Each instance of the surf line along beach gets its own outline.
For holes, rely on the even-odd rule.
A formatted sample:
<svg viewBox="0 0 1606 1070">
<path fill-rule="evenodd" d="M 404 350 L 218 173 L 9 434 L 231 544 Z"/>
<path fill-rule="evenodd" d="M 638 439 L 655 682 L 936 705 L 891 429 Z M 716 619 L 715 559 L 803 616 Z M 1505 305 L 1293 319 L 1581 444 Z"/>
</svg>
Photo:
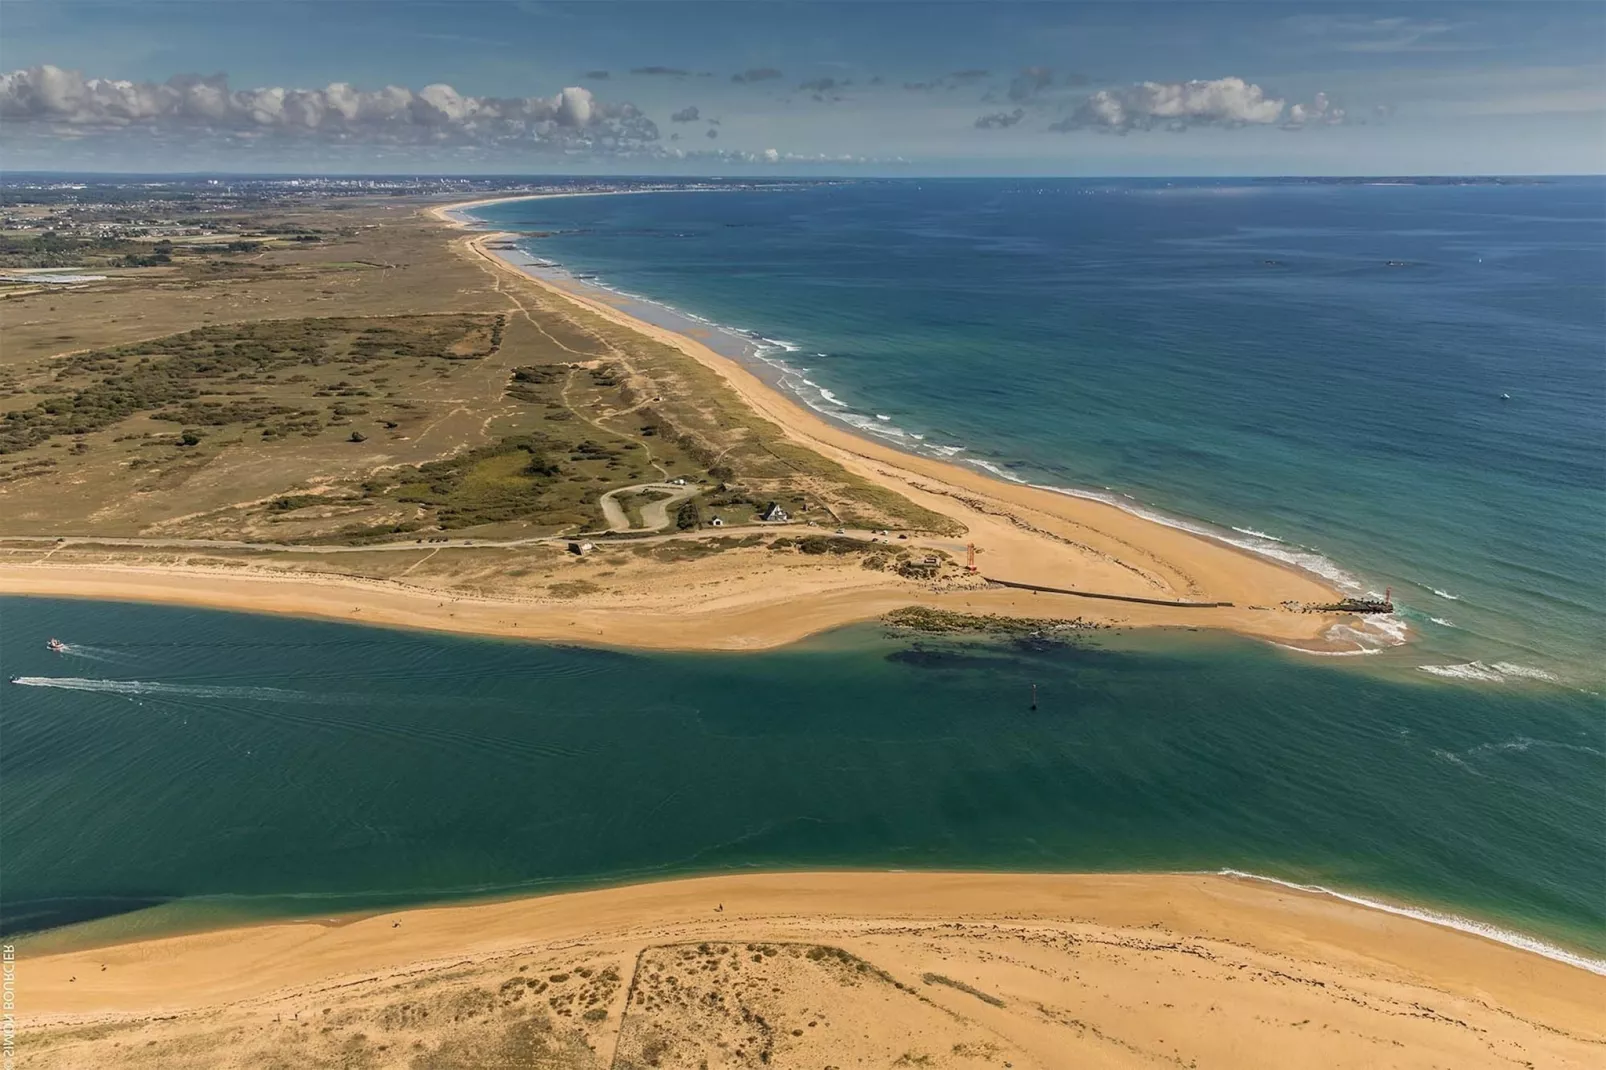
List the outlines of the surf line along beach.
<svg viewBox="0 0 1606 1070">
<path fill-rule="evenodd" d="M 696 339 L 643 321 L 583 287 L 536 278 L 485 247 L 501 235 L 471 229 L 458 204 L 431 208 L 423 226 L 446 222 L 458 232 L 442 232 L 439 256 L 460 256 L 488 274 L 510 313 L 537 326 L 559 297 L 580 326 L 625 331 L 672 348 L 716 375 L 741 403 L 782 430 L 791 441 L 954 522 L 964 535 L 911 534 L 907 547 L 963 560 L 974 544 L 979 575 L 933 585 L 857 568 L 791 568 L 765 553 L 738 554 L 681 567 L 611 591 L 562 599 L 459 591 L 347 574 L 337 567 L 294 571 L 237 557 L 227 569 L 186 559 L 176 540 L 66 538 L 105 555 L 67 563 L 47 559 L 0 563 L 0 592 L 180 604 L 456 632 L 657 649 L 756 650 L 782 646 L 811 635 L 915 605 L 966 613 L 1118 625 L 1222 629 L 1300 649 L 1340 652 L 1357 648 L 1334 626 L 1353 619 L 1344 613 L 1301 612 L 1296 608 L 1333 604 L 1339 595 L 1321 577 L 1269 558 L 1099 502 L 1012 483 L 952 463 L 900 452 L 816 415 Z M 285 559 L 335 566 L 341 546 L 257 546 Z M 416 551 L 415 539 L 397 547 L 365 547 L 363 552 Z M 987 579 L 1054 591 L 988 586 Z M 795 526 L 793 536 L 819 530 Z"/>
<path fill-rule="evenodd" d="M 550 196 L 583 196 L 588 194 L 552 194 L 488 199 L 432 207 L 429 215 L 465 233 L 453 247 L 504 279 L 503 292 L 529 316 L 519 297 L 520 287 L 537 287 L 607 321 L 672 347 L 716 373 L 744 404 L 776 425 L 794 442 L 840 463 L 855 474 L 960 522 L 968 533 L 949 548 L 962 552 L 967 542 L 979 548 L 978 570 L 985 579 L 1024 586 L 942 593 L 874 588 L 857 592 L 798 592 L 766 628 L 756 607 L 740 622 L 745 629 L 786 631 L 790 637 L 873 617 L 898 604 L 919 603 L 974 612 L 1085 619 L 1128 626 L 1216 627 L 1305 649 L 1354 649 L 1354 644 L 1325 637 L 1342 614 L 1293 612 L 1284 605 L 1328 605 L 1341 597 L 1324 578 L 1196 533 L 1139 516 L 1106 503 L 1009 482 L 944 461 L 895 450 L 820 417 L 698 339 L 640 319 L 621 307 L 608 292 L 530 273 L 497 253 L 496 247 L 519 235 L 481 229 L 463 212 L 483 205 Z M 742 646 L 766 646 L 788 641 L 772 631 L 773 641 L 743 642 Z"/>
<path fill-rule="evenodd" d="M 93 1064 L 169 1043 L 195 1053 L 312 1047 L 326 1038 L 359 1046 L 377 1023 L 383 1039 L 397 1043 L 397 1007 L 446 1007 L 467 985 L 504 993 L 599 970 L 620 980 L 581 1025 L 603 1059 L 629 1035 L 630 1017 L 652 1015 L 633 995 L 650 987 L 653 949 L 825 947 L 864 964 L 865 982 L 847 988 L 774 987 L 757 1007 L 786 1026 L 777 1045 L 825 1045 L 822 1055 L 874 1050 L 883 1028 L 902 1046 L 951 1042 L 975 1029 L 1018 1065 L 1062 1066 L 1067 1056 L 1106 1066 L 1112 1049 L 1136 1053 L 1138 1061 L 1220 1066 L 1255 1065 L 1373 1065 L 1380 1047 L 1397 1066 L 1592 1065 L 1605 1038 L 1596 1012 L 1606 986 L 1598 972 L 1412 917 L 1385 913 L 1310 891 L 1208 874 L 797 873 L 701 877 L 474 905 L 423 908 L 368 916 L 271 923 L 33 955 L 19 1019 L 47 1065 Z M 832 994 L 865 1004 L 878 1023 L 856 1026 L 849 1003 L 821 1005 Z M 693 965 L 683 988 L 718 981 Z M 805 1049 L 781 1046 L 778 1063 L 792 1066 Z"/>
</svg>

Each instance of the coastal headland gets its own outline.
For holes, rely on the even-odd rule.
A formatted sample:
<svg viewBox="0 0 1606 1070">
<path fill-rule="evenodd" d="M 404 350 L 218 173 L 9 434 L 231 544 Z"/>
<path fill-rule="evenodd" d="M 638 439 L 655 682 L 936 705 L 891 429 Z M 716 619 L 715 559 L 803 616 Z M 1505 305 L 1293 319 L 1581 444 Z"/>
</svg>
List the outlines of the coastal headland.
<svg viewBox="0 0 1606 1070">
<path fill-rule="evenodd" d="M 1596 1066 L 1606 1040 L 1597 1011 L 1606 989 L 1602 976 L 1470 934 L 1271 884 L 1214 875 L 866 873 L 768 873 L 687 879 L 495 903 L 279 923 L 64 952 L 22 955 L 18 1002 L 18 1066 L 261 1066 L 290 1056 L 297 1065 L 631 1067 L 882 1065 L 965 1067 L 1531 1066 Z"/>
<path fill-rule="evenodd" d="M 247 269 L 194 271 L 181 287 L 168 275 L 114 275 L 81 291 L 10 298 L 14 406 L 36 405 L 0 466 L 0 589 L 9 593 L 167 602 L 549 640 L 679 649 L 761 649 L 909 606 L 1084 626 L 1214 628 L 1317 651 L 1355 650 L 1353 618 L 1312 609 L 1339 597 L 1325 580 L 1289 565 L 1095 501 L 996 479 L 967 467 L 894 450 L 822 419 L 700 340 L 647 323 L 593 292 L 532 276 L 495 254 L 501 235 L 466 229 L 458 215 L 470 202 L 424 209 L 362 204 L 295 215 L 264 205 L 261 219 L 287 217 L 319 242 L 263 248 Z M 106 316 L 64 352 L 53 329 L 74 306 L 139 300 L 142 311 Z M 95 409 L 108 386 L 147 388 L 140 372 L 163 362 L 150 402 Z M 92 419 L 62 419 L 54 406 L 65 388 Z"/>
<path fill-rule="evenodd" d="M 1315 608 L 1338 597 L 1319 576 L 1113 507 L 894 450 L 820 418 L 697 338 L 658 328 L 592 289 L 533 277 L 497 255 L 505 237 L 464 228 L 447 207 L 355 198 L 340 204 L 264 200 L 205 234 L 103 269 L 91 281 L 3 290 L 6 345 L 0 355 L 0 593 L 172 603 L 551 641 L 671 649 L 760 649 L 915 607 L 937 625 L 1212 628 L 1318 652 L 1354 652 L 1355 618 Z M 1412 912 L 1231 875 L 830 872 L 711 876 L 507 901 L 325 917 L 138 939 L 139 914 L 85 926 L 18 937 L 16 1055 L 20 1066 L 850 1066 L 1592 1066 L 1606 1049 L 1599 965 L 1509 934 L 1438 924 Z M 203 927 L 205 897 L 171 906 Z M 522 779 L 504 802 L 523 808 Z"/>
</svg>

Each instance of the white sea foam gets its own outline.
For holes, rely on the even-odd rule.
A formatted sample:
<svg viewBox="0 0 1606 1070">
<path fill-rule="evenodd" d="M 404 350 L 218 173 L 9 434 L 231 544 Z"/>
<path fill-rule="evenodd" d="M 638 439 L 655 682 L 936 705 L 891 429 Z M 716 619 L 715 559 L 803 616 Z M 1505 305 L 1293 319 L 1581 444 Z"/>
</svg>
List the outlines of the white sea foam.
<svg viewBox="0 0 1606 1070">
<path fill-rule="evenodd" d="M 1453 752 L 1437 748 L 1430 750 L 1435 756 L 1460 767 L 1469 773 L 1478 776 L 1487 776 L 1466 762 L 1461 756 Z"/>
<path fill-rule="evenodd" d="M 1540 740 L 1524 736 L 1520 736 L 1509 740 L 1491 743 L 1479 744 L 1465 753 L 1470 757 L 1501 751 L 1525 752 L 1531 749 L 1557 749 L 1599 756 L 1606 756 L 1606 752 L 1594 747 L 1554 740 Z"/>
<path fill-rule="evenodd" d="M 1272 645 L 1292 651 L 1313 656 L 1334 657 L 1360 656 L 1377 654 L 1383 652 L 1381 647 L 1364 647 L 1345 650 L 1319 650 L 1306 648 L 1274 642 Z"/>
<path fill-rule="evenodd" d="M 1277 543 L 1281 543 L 1286 541 L 1278 537 L 1254 529 L 1234 526 L 1232 530 L 1247 535 Z"/>
<path fill-rule="evenodd" d="M 1029 481 L 1015 475 L 1004 468 L 992 462 L 977 458 L 966 458 L 967 462 L 990 473 L 999 478 L 1019 484 L 1026 485 Z"/>
<path fill-rule="evenodd" d="M 1445 599 L 1455 601 L 1459 601 L 1459 596 L 1452 594 L 1440 589 L 1434 588 L 1430 588 L 1433 594 Z"/>
<path fill-rule="evenodd" d="M 889 421 L 893 418 L 889 415 L 879 414 L 875 414 L 875 418 L 879 421 Z"/>
<path fill-rule="evenodd" d="M 1343 589 L 1354 592 L 1364 590 L 1358 579 L 1315 550 L 1290 546 L 1279 541 L 1252 535 L 1241 538 L 1230 537 L 1225 531 L 1203 523 L 1173 517 L 1142 505 L 1129 495 L 1031 483 L 1036 488 L 1066 495 L 1110 504 L 1149 521 L 1229 544 L 1256 554 L 1274 559 L 1326 578 Z M 1234 528 L 1241 535 L 1243 530 Z"/>
<path fill-rule="evenodd" d="M 1480 661 L 1473 661 L 1469 663 L 1424 665 L 1416 667 L 1421 671 L 1444 678 L 1490 683 L 1500 683 L 1512 680 L 1526 680 L 1546 682 L 1558 682 L 1558 678 L 1550 672 L 1537 668 L 1506 662 L 1485 663 Z"/>
<path fill-rule="evenodd" d="M 1372 614 L 1363 618 L 1363 628 L 1378 635 L 1389 645 L 1401 645 L 1407 641 L 1409 627 L 1406 621 L 1394 614 Z"/>
<path fill-rule="evenodd" d="M 1218 875 L 1270 883 L 1305 892 L 1324 895 L 1386 913 L 1410 918 L 1474 935 L 1576 967 L 1598 975 L 1606 976 L 1606 959 L 1595 958 L 1547 943 L 1534 937 L 1461 916 L 1417 907 L 1404 906 L 1343 892 L 1320 885 L 1309 885 L 1231 869 L 1221 869 Z"/>
<path fill-rule="evenodd" d="M 1473 662 L 1461 664 L 1443 664 L 1418 666 L 1419 671 L 1445 678 L 1486 682 L 1501 682 L 1503 678 L 1498 672 L 1480 662 Z"/>
<path fill-rule="evenodd" d="M 1492 666 L 1495 670 L 1508 677 L 1537 680 L 1549 682 L 1558 682 L 1558 677 L 1548 671 L 1506 662 L 1495 662 Z"/>
<path fill-rule="evenodd" d="M 1454 623 L 1446 619 L 1438 617 L 1429 617 L 1429 620 L 1434 623 L 1444 627 L 1453 628 L 1457 627 Z"/>
<path fill-rule="evenodd" d="M 892 426 L 884 415 L 861 416 L 827 388 L 806 377 L 807 370 L 790 364 L 776 352 L 788 355 L 802 351 L 800 344 L 715 322 L 655 300 L 623 291 L 597 280 L 587 279 L 584 284 L 605 289 L 637 302 L 667 310 L 746 341 L 752 357 L 778 370 L 780 385 L 814 411 L 879 437 L 895 440 L 912 449 L 948 458 L 966 449 L 962 445 L 927 446 L 922 435 Z M 1056 493 L 1103 502 L 1150 521 L 1219 541 L 1321 576 L 1348 593 L 1361 593 L 1365 588 L 1357 578 L 1315 550 L 1289 545 L 1281 538 L 1249 528 L 1234 527 L 1229 530 L 1170 516 L 1146 506 L 1130 495 L 1032 483 L 993 463 L 973 458 L 965 460 L 1002 479 Z M 822 407 L 820 400 L 832 407 Z"/>
<path fill-rule="evenodd" d="M 1363 617 L 1359 626 L 1341 623 L 1332 626 L 1323 634 L 1330 642 L 1350 644 L 1357 652 L 1375 653 L 1387 648 L 1402 645 L 1408 641 L 1409 628 L 1405 621 L 1391 614 L 1383 615 L 1374 614 Z"/>
</svg>

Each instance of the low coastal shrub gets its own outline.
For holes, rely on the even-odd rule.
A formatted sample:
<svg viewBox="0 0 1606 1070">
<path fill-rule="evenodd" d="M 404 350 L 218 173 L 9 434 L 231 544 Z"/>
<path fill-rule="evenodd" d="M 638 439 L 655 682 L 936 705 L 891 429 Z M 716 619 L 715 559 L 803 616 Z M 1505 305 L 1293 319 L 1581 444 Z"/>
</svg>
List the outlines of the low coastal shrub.
<svg viewBox="0 0 1606 1070">
<path fill-rule="evenodd" d="M 836 554 L 860 553 L 872 548 L 875 544 L 862 540 L 842 536 L 810 535 L 798 540 L 797 547 L 800 552 L 813 555 L 829 553 Z"/>
</svg>

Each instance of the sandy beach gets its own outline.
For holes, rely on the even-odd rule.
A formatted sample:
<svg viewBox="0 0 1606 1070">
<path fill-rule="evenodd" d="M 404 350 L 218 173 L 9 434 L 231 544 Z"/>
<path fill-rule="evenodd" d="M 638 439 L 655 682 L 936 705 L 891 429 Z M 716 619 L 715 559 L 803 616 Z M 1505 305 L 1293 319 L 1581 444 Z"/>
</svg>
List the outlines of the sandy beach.
<svg viewBox="0 0 1606 1070">
<path fill-rule="evenodd" d="M 1336 618 L 1277 611 L 1283 602 L 1317 603 L 1335 600 L 1339 593 L 1325 580 L 1288 565 L 1194 533 L 1153 521 L 1104 503 L 1000 480 L 958 465 L 895 450 L 825 420 L 699 340 L 638 319 L 595 293 L 533 276 L 485 247 L 510 235 L 470 230 L 457 247 L 499 273 L 563 298 L 607 320 L 675 348 L 717 373 L 747 406 L 781 427 L 791 439 L 840 463 L 854 473 L 964 524 L 978 550 L 980 574 L 990 579 L 1182 602 L 1233 602 L 1234 606 L 1209 609 L 1122 605 L 1117 612 L 1092 600 L 1060 595 L 1028 600 L 1005 597 L 990 600 L 1025 615 L 1083 616 L 1144 626 L 1216 627 L 1322 650 L 1334 646 L 1321 638 Z M 454 214 L 475 205 L 524 198 L 499 198 L 494 201 L 438 206 L 427 211 L 437 219 L 461 230 L 472 227 Z"/>
<path fill-rule="evenodd" d="M 556 294 L 577 314 L 670 346 L 719 376 L 741 403 L 780 429 L 784 438 L 839 464 L 853 475 L 952 520 L 962 536 L 915 535 L 898 547 L 940 553 L 959 563 L 974 545 L 978 574 L 928 585 L 858 568 L 853 562 L 803 564 L 761 551 L 732 551 L 704 560 L 619 576 L 570 572 L 599 589 L 573 597 L 550 598 L 496 580 L 491 564 L 469 591 L 456 584 L 352 570 L 302 568 L 312 551 L 221 559 L 165 547 L 147 552 L 128 546 L 58 552 L 12 544 L 0 561 L 0 591 L 16 594 L 164 602 L 481 634 L 653 648 L 749 650 L 768 648 L 914 604 L 967 613 L 1092 622 L 1113 627 L 1211 628 L 1231 631 L 1299 649 L 1336 653 L 1356 649 L 1353 631 L 1332 629 L 1350 618 L 1298 608 L 1337 600 L 1338 592 L 1314 574 L 1211 538 L 1142 517 L 1105 503 L 1004 481 L 960 465 L 898 451 L 827 421 L 695 338 L 644 322 L 592 292 L 533 277 L 485 247 L 503 235 L 475 230 L 456 213 L 510 197 L 436 206 L 424 213 L 454 229 L 443 251 L 488 274 L 511 311 L 540 326 L 534 308 Z M 1053 588 L 1052 593 L 990 586 L 988 580 Z"/>
<path fill-rule="evenodd" d="M 644 587 L 622 605 L 601 605 L 591 601 L 521 601 L 452 596 L 395 582 L 330 575 L 281 574 L 265 570 L 126 565 L 0 564 L 0 590 L 8 594 L 184 605 L 450 632 L 661 650 L 760 650 L 780 647 L 817 633 L 879 616 L 909 605 L 1004 617 L 1065 619 L 1080 616 L 1116 627 L 1216 627 L 1292 645 L 1320 646 L 1324 616 L 1247 609 L 1182 610 L 1001 589 L 946 592 L 867 581 L 848 586 L 810 575 L 787 576 L 765 569 L 746 569 L 741 559 L 723 563 L 718 595 L 690 601 L 683 590 L 667 585 Z"/>
<path fill-rule="evenodd" d="M 462 1034 L 511 1029 L 525 1015 L 555 1014 L 543 1037 L 576 1045 L 572 1066 L 615 1065 L 657 1035 L 664 1066 L 692 1066 L 713 1051 L 735 1066 L 743 1020 L 692 1005 L 738 1003 L 769 1024 L 770 1064 L 795 1066 L 866 1059 L 883 1066 L 910 1052 L 918 1066 L 1112 1066 L 1595 1066 L 1606 1038 L 1597 1009 L 1606 995 L 1606 978 L 1481 937 L 1262 882 L 1207 875 L 1046 875 L 929 873 L 801 873 L 697 878 L 470 906 L 427 908 L 368 917 L 271 924 L 32 957 L 22 947 L 18 1051 L 29 1066 L 125 1065 L 151 1047 L 167 1054 L 163 1066 L 240 1065 L 294 1043 L 309 1061 L 327 1045 L 363 1046 L 373 1065 L 403 1065 L 411 1055 L 467 1043 Z M 452 1017 L 470 990 L 501 994 L 500 1011 Z M 400 1004 L 436 1009 L 433 1017 L 399 1013 Z M 847 976 L 820 963 L 864 963 Z M 543 999 L 519 1001 L 525 983 Z"/>
</svg>

